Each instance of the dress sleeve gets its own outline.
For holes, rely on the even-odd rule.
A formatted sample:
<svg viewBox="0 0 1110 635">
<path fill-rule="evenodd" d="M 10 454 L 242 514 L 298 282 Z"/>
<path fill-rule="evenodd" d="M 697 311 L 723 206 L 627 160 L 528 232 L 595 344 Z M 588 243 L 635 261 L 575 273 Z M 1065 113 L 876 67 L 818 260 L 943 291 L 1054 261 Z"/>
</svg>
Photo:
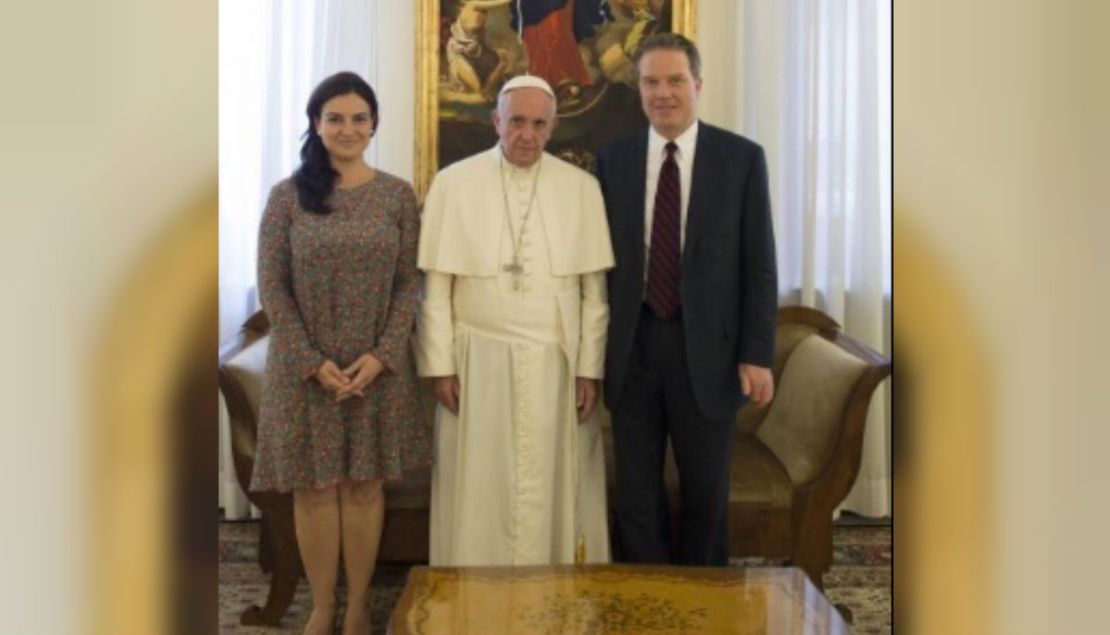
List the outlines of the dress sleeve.
<svg viewBox="0 0 1110 635">
<path fill-rule="evenodd" d="M 581 326 L 576 377 L 600 379 L 604 376 L 604 362 L 609 314 L 605 272 L 599 271 L 581 275 Z"/>
<path fill-rule="evenodd" d="M 410 187 L 406 185 L 403 190 L 399 222 L 400 236 L 400 246 L 396 260 L 388 312 L 384 328 L 371 352 L 389 371 L 398 372 L 408 352 L 418 303 L 421 284 L 421 276 L 416 264 L 420 222 L 415 195 Z"/>
<path fill-rule="evenodd" d="M 258 278 L 260 301 L 272 325 L 271 346 L 280 346 L 287 350 L 279 351 L 294 360 L 298 376 L 304 379 L 310 379 L 326 359 L 313 345 L 304 327 L 302 316 L 292 289 L 292 258 L 289 236 L 292 221 L 293 199 L 279 191 L 276 185 L 271 191 L 261 222 L 258 253 Z"/>
</svg>

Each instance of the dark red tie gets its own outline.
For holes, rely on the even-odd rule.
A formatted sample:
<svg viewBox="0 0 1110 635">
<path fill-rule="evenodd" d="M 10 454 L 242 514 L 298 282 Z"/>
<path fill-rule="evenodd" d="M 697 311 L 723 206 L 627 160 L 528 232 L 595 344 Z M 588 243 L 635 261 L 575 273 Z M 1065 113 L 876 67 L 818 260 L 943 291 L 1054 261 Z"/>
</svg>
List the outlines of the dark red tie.
<svg viewBox="0 0 1110 635">
<path fill-rule="evenodd" d="M 654 204 L 650 248 L 646 302 L 659 318 L 672 318 L 680 305 L 681 254 L 680 231 L 681 186 L 678 166 L 674 154 L 678 146 L 673 141 L 666 144 L 667 156 L 660 170 Z"/>
</svg>

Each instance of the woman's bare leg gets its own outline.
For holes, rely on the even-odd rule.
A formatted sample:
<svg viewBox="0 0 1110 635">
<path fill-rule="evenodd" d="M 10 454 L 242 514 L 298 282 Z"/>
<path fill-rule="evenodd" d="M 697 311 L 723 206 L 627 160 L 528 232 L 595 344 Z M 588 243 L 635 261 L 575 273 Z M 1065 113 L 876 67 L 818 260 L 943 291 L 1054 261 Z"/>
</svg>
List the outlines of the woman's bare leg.
<svg viewBox="0 0 1110 635">
<path fill-rule="evenodd" d="M 343 557 L 347 584 L 347 605 L 343 627 L 343 635 L 369 635 L 370 629 L 367 601 L 368 592 L 378 552 L 385 510 L 382 480 L 341 483 L 339 487 L 339 494 Z"/>
<path fill-rule="evenodd" d="M 335 594 L 337 581 L 341 531 L 340 516 L 340 500 L 336 486 L 319 490 L 307 489 L 294 492 L 294 515 L 297 540 L 305 570 L 310 585 L 314 608 L 305 627 L 304 635 L 330 635 L 333 629 L 336 606 Z"/>
</svg>

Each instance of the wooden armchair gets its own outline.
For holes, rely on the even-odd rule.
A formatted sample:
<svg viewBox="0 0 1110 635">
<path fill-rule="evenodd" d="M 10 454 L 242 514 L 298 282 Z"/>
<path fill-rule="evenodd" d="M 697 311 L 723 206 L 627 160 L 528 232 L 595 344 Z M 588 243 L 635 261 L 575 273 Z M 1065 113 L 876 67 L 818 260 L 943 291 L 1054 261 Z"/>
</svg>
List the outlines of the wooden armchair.
<svg viewBox="0 0 1110 635">
<path fill-rule="evenodd" d="M 733 453 L 729 514 L 730 556 L 784 557 L 807 572 L 817 586 L 823 589 L 823 576 L 832 563 L 832 516 L 853 485 L 860 468 L 865 422 L 871 398 L 878 385 L 891 373 L 891 361 L 843 333 L 835 321 L 819 311 L 804 307 L 786 307 L 779 309 L 775 360 L 776 397 L 767 409 L 743 408 L 738 417 L 738 432 Z"/>
<path fill-rule="evenodd" d="M 823 589 L 823 575 L 832 563 L 832 515 L 853 485 L 859 471 L 866 414 L 874 390 L 892 370 L 889 360 L 841 332 L 839 324 L 818 310 L 797 306 L 780 308 L 776 335 L 775 400 L 766 408 L 744 407 L 738 414 L 732 461 L 729 512 L 729 557 L 759 557 L 785 559 L 805 570 L 817 586 Z M 672 510 L 673 536 L 677 536 L 680 500 L 677 470 L 669 447 L 665 463 L 665 479 Z M 607 418 L 603 423 L 610 502 L 614 483 L 612 441 Z"/>
</svg>

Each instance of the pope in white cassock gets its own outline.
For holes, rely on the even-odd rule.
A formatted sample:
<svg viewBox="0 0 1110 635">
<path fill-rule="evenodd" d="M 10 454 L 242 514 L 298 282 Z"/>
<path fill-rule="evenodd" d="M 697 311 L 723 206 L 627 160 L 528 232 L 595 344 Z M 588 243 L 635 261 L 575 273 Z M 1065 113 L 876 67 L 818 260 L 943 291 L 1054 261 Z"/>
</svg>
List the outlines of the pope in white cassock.
<svg viewBox="0 0 1110 635">
<path fill-rule="evenodd" d="M 438 566 L 542 564 L 609 561 L 602 439 L 595 409 L 603 367 L 608 311 L 604 272 L 615 264 L 599 185 L 590 174 L 543 151 L 557 123 L 553 91 L 537 76 L 519 76 L 504 84 L 492 119 L 501 140 L 496 147 L 442 169 L 435 177 L 425 202 L 418 259 L 426 284 L 415 340 L 418 374 L 434 378 L 438 404 L 435 424 L 436 461 L 432 480 L 430 565 Z"/>
</svg>

